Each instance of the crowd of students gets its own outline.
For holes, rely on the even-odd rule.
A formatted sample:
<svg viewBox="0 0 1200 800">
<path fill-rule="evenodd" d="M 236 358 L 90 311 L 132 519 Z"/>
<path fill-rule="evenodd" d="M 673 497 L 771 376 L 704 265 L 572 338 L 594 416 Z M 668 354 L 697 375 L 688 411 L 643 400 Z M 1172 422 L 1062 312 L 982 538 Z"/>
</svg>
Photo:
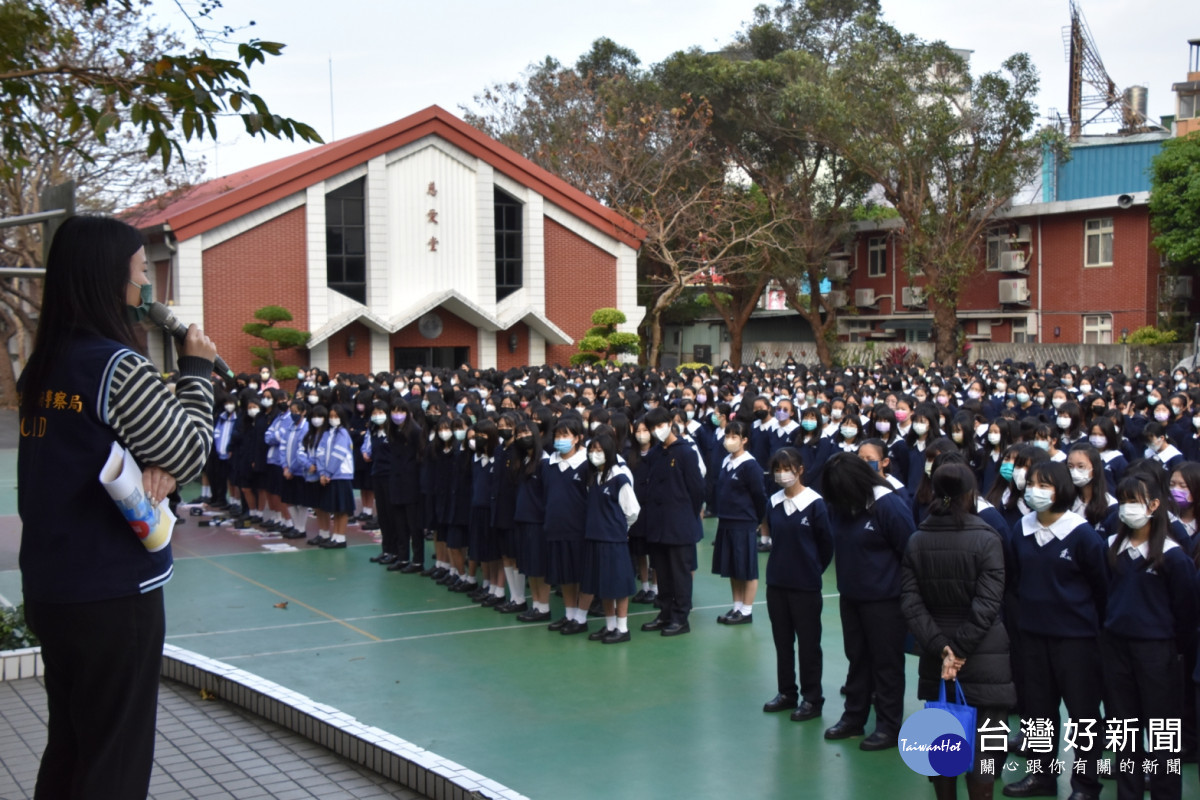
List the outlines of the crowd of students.
<svg viewBox="0 0 1200 800">
<path fill-rule="evenodd" d="M 834 562 L 844 646 L 849 663 L 843 712 L 826 739 L 861 736 L 873 705 L 876 729 L 859 743 L 865 751 L 895 747 L 903 712 L 905 636 L 911 628 L 922 657 L 922 698 L 939 674 L 954 677 L 985 707 L 1057 723 L 1060 701 L 1072 719 L 1169 719 L 1183 716 L 1182 749 L 1195 752 L 1197 499 L 1200 495 L 1200 374 L 1072 365 L 994 364 L 812 368 L 791 362 L 670 372 L 629 367 L 415 370 L 366 376 L 307 371 L 288 393 L 264 370 L 217 388 L 214 448 L 208 467 L 209 504 L 289 538 L 306 538 L 309 508 L 317 513 L 317 532 L 308 545 L 344 549 L 349 521 L 380 529 L 381 551 L 370 559 L 392 572 L 426 576 L 501 613 L 611 645 L 629 641 L 628 604 L 653 602 L 660 611 L 640 629 L 670 637 L 689 633 L 693 581 L 704 513 L 717 519 L 711 571 L 731 581 L 732 608 L 716 622 L 739 626 L 753 621 L 761 552 L 766 552 L 766 603 L 778 660 L 778 695 L 763 707 L 800 721 L 822 717 L 821 589 L 823 572 Z M 952 576 L 930 574 L 920 538 L 968 528 L 975 538 Z M 1037 768 L 1003 791 L 1017 797 L 1055 794 L 1050 753 L 1027 753 Z M 962 577 L 970 609 L 957 615 L 927 605 L 931 582 Z M 1094 757 L 1071 775 L 1072 798 L 1095 797 L 1100 788 Z M 1153 797 L 1178 797 L 1180 781 L 1162 762 L 1148 780 Z M 967 784 L 973 796 L 991 796 L 991 779 L 978 765 Z M 1119 775 L 1118 796 L 1140 796 L 1144 774 Z M 598 597 L 604 625 L 590 631 L 587 614 Z M 550 592 L 559 587 L 564 616 L 551 619 Z M 996 583 L 995 552 L 1002 554 L 1002 574 Z"/>
</svg>

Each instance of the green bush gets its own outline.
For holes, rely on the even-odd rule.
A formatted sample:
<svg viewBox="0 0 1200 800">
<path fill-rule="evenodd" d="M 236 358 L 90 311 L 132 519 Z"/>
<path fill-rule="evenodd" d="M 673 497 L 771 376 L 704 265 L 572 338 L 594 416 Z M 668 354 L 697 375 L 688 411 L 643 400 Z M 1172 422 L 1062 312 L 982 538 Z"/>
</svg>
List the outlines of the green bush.
<svg viewBox="0 0 1200 800">
<path fill-rule="evenodd" d="M 1152 326 L 1145 326 L 1134 331 L 1129 337 L 1128 342 L 1131 344 L 1148 345 L 1167 344 L 1175 342 L 1178 337 L 1178 332 L 1171 330 L 1164 331 Z"/>
<path fill-rule="evenodd" d="M 701 362 L 686 362 L 679 365 L 677 369 L 679 371 L 690 370 L 694 371 L 702 369 L 706 369 L 711 372 L 713 368 L 712 365 Z"/>
<path fill-rule="evenodd" d="M 640 353 L 640 337 L 635 333 L 615 332 L 608 336 L 608 344 L 610 352 L 619 353 L 630 353 L 635 355 Z"/>
<path fill-rule="evenodd" d="M 15 608 L 7 606 L 0 606 L 0 651 L 17 649 L 38 646 L 40 643 L 36 636 L 29 630 L 26 624 L 23 603 Z"/>
<path fill-rule="evenodd" d="M 593 352 L 581 352 L 571 355 L 569 361 L 571 366 L 584 366 L 597 363 L 601 360 L 601 356 Z"/>
<path fill-rule="evenodd" d="M 601 308 L 593 312 L 591 321 L 594 326 L 614 327 L 627 321 L 626 315 L 620 310 L 613 308 Z"/>
</svg>

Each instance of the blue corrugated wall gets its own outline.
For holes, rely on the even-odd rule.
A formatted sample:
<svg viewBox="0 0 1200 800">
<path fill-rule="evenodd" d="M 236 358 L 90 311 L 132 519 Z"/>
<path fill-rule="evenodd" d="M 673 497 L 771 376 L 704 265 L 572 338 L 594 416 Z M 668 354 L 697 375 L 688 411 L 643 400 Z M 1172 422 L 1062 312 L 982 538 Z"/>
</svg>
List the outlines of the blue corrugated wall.
<svg viewBox="0 0 1200 800">
<path fill-rule="evenodd" d="M 1043 169 L 1043 201 L 1065 201 L 1150 190 L 1150 167 L 1153 159 L 1161 149 L 1163 141 L 1143 141 L 1072 147 L 1070 161 L 1057 165 L 1051 182 L 1048 169 Z"/>
</svg>

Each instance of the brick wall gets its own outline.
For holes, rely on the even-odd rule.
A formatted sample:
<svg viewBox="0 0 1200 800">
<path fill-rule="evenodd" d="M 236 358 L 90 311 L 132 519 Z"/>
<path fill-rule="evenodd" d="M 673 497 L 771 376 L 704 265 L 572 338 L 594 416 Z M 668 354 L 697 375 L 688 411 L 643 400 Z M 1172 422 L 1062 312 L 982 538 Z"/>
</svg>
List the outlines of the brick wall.
<svg viewBox="0 0 1200 800">
<path fill-rule="evenodd" d="M 280 305 L 294 316 L 294 322 L 280 324 L 302 330 L 307 330 L 307 266 L 304 207 L 299 207 L 203 252 L 204 288 L 204 305 L 206 332 L 217 345 L 221 355 L 235 372 L 250 371 L 252 357 L 248 348 L 263 342 L 242 332 L 243 324 L 254 321 L 253 313 L 265 305 Z M 279 361 L 286 365 L 308 365 L 307 350 L 290 350 L 280 354 Z"/>
<path fill-rule="evenodd" d="M 529 329 L 524 323 L 518 323 L 508 329 L 496 332 L 497 369 L 506 370 L 526 365 L 529 361 Z M 509 338 L 512 333 L 517 333 L 517 346 L 515 352 L 509 352 Z"/>
<path fill-rule="evenodd" d="M 370 372 L 371 330 L 359 322 L 354 322 L 332 335 L 328 340 L 329 363 L 327 369 L 330 375 L 340 372 L 355 374 L 366 374 Z M 347 355 L 347 341 L 352 335 L 355 340 L 355 351 L 353 356 Z"/>
<path fill-rule="evenodd" d="M 441 307 L 434 310 L 443 322 L 443 331 L 437 339 L 427 339 L 418 331 L 418 321 L 413 322 L 391 336 L 389 342 L 389 362 L 393 362 L 392 353 L 395 348 L 469 347 L 468 362 L 474 365 L 478 355 L 478 332 L 476 327 Z"/>
<path fill-rule="evenodd" d="M 546 292 L 546 312 L 549 319 L 577 343 L 591 326 L 591 315 L 597 308 L 616 307 L 616 257 L 604 251 L 548 218 L 544 219 Z M 566 365 L 579 348 L 573 345 L 546 345 L 546 363 Z"/>
</svg>

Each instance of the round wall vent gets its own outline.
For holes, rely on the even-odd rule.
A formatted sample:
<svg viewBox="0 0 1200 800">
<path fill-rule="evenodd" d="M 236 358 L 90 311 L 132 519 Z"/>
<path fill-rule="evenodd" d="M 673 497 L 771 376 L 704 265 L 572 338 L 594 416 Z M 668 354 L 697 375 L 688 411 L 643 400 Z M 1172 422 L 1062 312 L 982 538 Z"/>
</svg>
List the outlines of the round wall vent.
<svg viewBox="0 0 1200 800">
<path fill-rule="evenodd" d="M 427 339 L 437 339 L 443 333 L 443 323 L 440 317 L 433 311 L 422 316 L 418 322 L 418 329 L 420 334 Z"/>
</svg>

